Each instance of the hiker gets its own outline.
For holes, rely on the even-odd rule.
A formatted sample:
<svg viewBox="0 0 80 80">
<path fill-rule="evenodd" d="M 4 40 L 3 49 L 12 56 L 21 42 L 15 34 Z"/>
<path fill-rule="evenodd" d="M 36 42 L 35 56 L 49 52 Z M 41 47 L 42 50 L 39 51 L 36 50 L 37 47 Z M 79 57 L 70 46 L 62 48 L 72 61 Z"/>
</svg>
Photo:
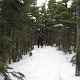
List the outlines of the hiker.
<svg viewBox="0 0 80 80">
<path fill-rule="evenodd" d="M 44 35 L 41 31 L 38 33 L 38 37 L 37 41 L 38 49 L 41 44 L 41 47 L 43 47 Z"/>
</svg>

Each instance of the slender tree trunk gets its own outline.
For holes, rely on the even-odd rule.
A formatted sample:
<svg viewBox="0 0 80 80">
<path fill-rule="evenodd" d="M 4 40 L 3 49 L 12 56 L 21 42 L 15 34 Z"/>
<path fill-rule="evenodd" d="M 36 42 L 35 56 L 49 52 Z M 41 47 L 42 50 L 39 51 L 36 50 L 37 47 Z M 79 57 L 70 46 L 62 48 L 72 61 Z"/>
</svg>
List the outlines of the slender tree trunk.
<svg viewBox="0 0 80 80">
<path fill-rule="evenodd" d="M 80 76 L 80 0 L 77 0 L 77 49 L 76 62 L 76 76 Z"/>
<path fill-rule="evenodd" d="M 11 58 L 12 46 L 10 49 L 9 61 L 9 64 L 11 64 Z M 10 37 L 12 40 L 12 29 L 10 32 Z"/>
<path fill-rule="evenodd" d="M 13 32 L 13 39 L 15 48 L 14 46 L 12 49 L 13 56 L 12 54 L 13 63 L 14 62 L 18 61 L 17 60 L 17 56 L 16 47 L 16 34 L 17 33 Z"/>
<path fill-rule="evenodd" d="M 18 57 L 18 61 L 20 61 L 20 38 L 18 38 L 18 42 L 16 43 L 17 45 L 17 51 Z"/>
</svg>

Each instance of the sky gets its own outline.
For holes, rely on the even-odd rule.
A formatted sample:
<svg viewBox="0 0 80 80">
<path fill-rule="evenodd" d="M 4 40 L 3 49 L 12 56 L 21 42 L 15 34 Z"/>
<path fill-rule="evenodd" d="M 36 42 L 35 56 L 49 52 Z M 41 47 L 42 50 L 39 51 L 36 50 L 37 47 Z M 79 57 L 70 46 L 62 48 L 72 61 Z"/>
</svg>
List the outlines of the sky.
<svg viewBox="0 0 80 80">
<path fill-rule="evenodd" d="M 42 3 L 46 2 L 46 8 L 49 0 L 37 0 L 37 6 L 41 6 L 42 4 Z M 71 5 L 71 2 L 68 2 L 69 5 Z M 62 1 L 60 0 L 55 0 L 58 1 Z"/>
<path fill-rule="evenodd" d="M 42 5 L 42 3 L 50 1 L 48 0 L 37 0 L 37 5 L 40 6 Z"/>
<path fill-rule="evenodd" d="M 42 4 L 42 3 L 46 2 L 46 8 L 49 0 L 37 0 L 37 6 L 41 6 Z"/>
<path fill-rule="evenodd" d="M 37 5 L 40 6 L 42 5 L 42 3 L 46 2 L 47 4 L 49 0 L 37 0 Z M 58 1 L 62 1 L 60 0 L 55 0 Z"/>
</svg>

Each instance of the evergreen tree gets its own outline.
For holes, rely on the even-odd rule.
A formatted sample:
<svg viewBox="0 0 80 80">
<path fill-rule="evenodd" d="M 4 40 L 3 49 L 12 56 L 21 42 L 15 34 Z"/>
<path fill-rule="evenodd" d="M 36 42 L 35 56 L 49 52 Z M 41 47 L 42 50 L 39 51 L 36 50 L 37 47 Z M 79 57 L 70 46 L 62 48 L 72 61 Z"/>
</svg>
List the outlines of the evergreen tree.
<svg viewBox="0 0 80 80">
<path fill-rule="evenodd" d="M 0 61 L 1 65 L 0 66 L 3 66 L 3 69 L 4 73 L 1 72 L 5 78 L 5 80 L 9 80 L 8 71 L 7 73 L 8 65 L 5 70 L 5 68 L 6 64 L 4 64 L 5 62 L 9 60 L 9 62 L 10 64 L 12 59 L 14 61 L 12 62 L 20 61 L 18 60 L 22 59 L 22 55 L 26 53 L 24 52 L 28 53 L 26 52 L 32 49 L 34 37 L 32 37 L 33 32 L 32 31 L 33 26 L 33 22 L 31 18 L 27 13 L 31 12 L 32 5 L 35 5 L 36 1 L 37 0 L 27 0 L 23 1 L 15 0 L 1 0 L 0 3 L 0 10 L 1 8 L 0 13 L 0 54 L 1 52 L 0 57 Z M 11 72 L 12 75 L 16 77 L 20 80 L 23 80 L 22 77 L 23 79 L 23 75 L 22 74 L 18 72 L 18 74 L 22 75 L 20 76 L 16 75 L 17 72 Z M 2 69 L 2 67 L 0 67 L 1 71 Z M 3 63 L 4 65 L 2 65 Z"/>
<path fill-rule="evenodd" d="M 76 48 L 76 37 L 75 39 L 76 35 L 76 9 L 75 11 L 76 7 L 76 3 L 73 4 L 69 7 L 66 6 L 66 5 L 68 1 L 69 0 L 63 1 L 65 0 L 58 2 L 53 1 L 52 3 L 52 0 L 50 0 L 48 4 L 48 9 L 49 7 L 48 11 L 50 20 L 51 18 L 52 24 L 49 28 L 50 30 L 50 27 L 52 31 L 53 30 L 51 34 L 55 33 L 53 34 L 56 34 L 52 36 L 54 36 L 54 41 L 52 42 L 55 42 L 58 47 L 62 50 L 66 52 L 70 52 L 70 54 L 73 49 L 75 52 Z M 71 46 L 75 47 L 72 49 Z"/>
</svg>

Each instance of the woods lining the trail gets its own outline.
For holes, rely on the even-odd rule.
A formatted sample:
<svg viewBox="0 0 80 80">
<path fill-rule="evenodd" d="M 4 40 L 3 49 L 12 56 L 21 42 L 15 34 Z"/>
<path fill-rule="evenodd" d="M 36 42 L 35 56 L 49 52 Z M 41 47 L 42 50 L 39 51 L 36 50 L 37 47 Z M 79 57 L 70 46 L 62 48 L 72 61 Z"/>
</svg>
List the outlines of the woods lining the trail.
<svg viewBox="0 0 80 80">
<path fill-rule="evenodd" d="M 4 64 L 4 66 L 6 62 L 9 64 L 16 62 L 18 62 L 23 58 L 22 55 L 27 55 L 28 53 L 29 52 L 34 49 L 34 45 L 37 45 L 37 37 L 38 33 L 37 30 L 39 29 L 43 32 L 45 37 L 44 38 L 44 43 L 41 45 L 49 46 L 53 46 L 55 43 L 57 48 L 58 46 L 58 50 L 65 52 L 65 54 L 70 53 L 70 54 L 75 53 L 77 53 L 76 60 L 76 71 L 75 75 L 78 76 L 80 75 L 80 57 L 79 59 L 80 51 L 80 44 L 79 40 L 80 38 L 79 33 L 80 35 L 79 26 L 80 21 L 79 16 L 80 18 L 79 11 L 79 0 L 76 1 L 76 0 L 73 1 L 70 7 L 69 8 L 67 2 L 70 0 L 64 0 L 57 2 L 55 1 L 57 0 L 49 0 L 48 5 L 48 9 L 45 8 L 46 3 L 43 3 L 41 7 L 36 6 L 36 0 L 28 1 L 30 0 L 19 1 L 21 0 L 1 0 L 0 3 L 0 62 Z M 4 67 L 4 72 L 6 73 L 5 69 Z M 77 12 L 76 10 L 77 7 Z M 0 73 L 3 74 L 5 73 Z M 77 14 L 78 12 L 78 16 Z"/>
<path fill-rule="evenodd" d="M 75 1 L 70 7 L 67 7 L 67 0 L 64 5 L 64 1 L 55 3 L 55 0 L 50 0 L 48 3 L 48 7 L 47 11 L 45 8 L 45 4 L 44 3 L 41 7 L 41 10 L 39 10 L 39 7 L 32 3 L 35 3 L 35 0 L 31 1 L 29 1 L 25 0 L 23 4 L 23 1 L 22 3 L 16 0 L 16 1 L 14 0 L 10 1 L 12 0 L 5 1 L 7 0 L 3 0 L 1 1 L 0 2 L 1 8 L 0 31 L 0 48 L 1 56 L 5 53 L 6 58 L 8 59 L 9 63 L 11 63 L 11 59 L 13 62 L 20 61 L 22 58 L 23 53 L 24 55 L 28 53 L 27 52 L 33 49 L 33 46 L 37 44 L 37 38 L 38 32 L 37 34 L 37 29 L 39 29 L 43 32 L 45 37 L 44 40 L 44 44 L 47 45 L 53 46 L 53 44 L 56 44 L 57 48 L 58 46 L 60 51 L 61 50 L 65 52 L 65 53 L 67 52 L 71 53 L 72 52 L 76 52 L 76 48 L 77 30 L 76 28 L 77 24 L 76 19 L 77 19 L 75 9 L 76 11 Z M 4 60 L 2 61 L 6 61 L 5 57 Z M 29 5 L 32 4 L 33 6 Z M 55 13 L 54 11 L 55 9 Z M 74 12 L 75 14 L 73 14 Z"/>
</svg>

